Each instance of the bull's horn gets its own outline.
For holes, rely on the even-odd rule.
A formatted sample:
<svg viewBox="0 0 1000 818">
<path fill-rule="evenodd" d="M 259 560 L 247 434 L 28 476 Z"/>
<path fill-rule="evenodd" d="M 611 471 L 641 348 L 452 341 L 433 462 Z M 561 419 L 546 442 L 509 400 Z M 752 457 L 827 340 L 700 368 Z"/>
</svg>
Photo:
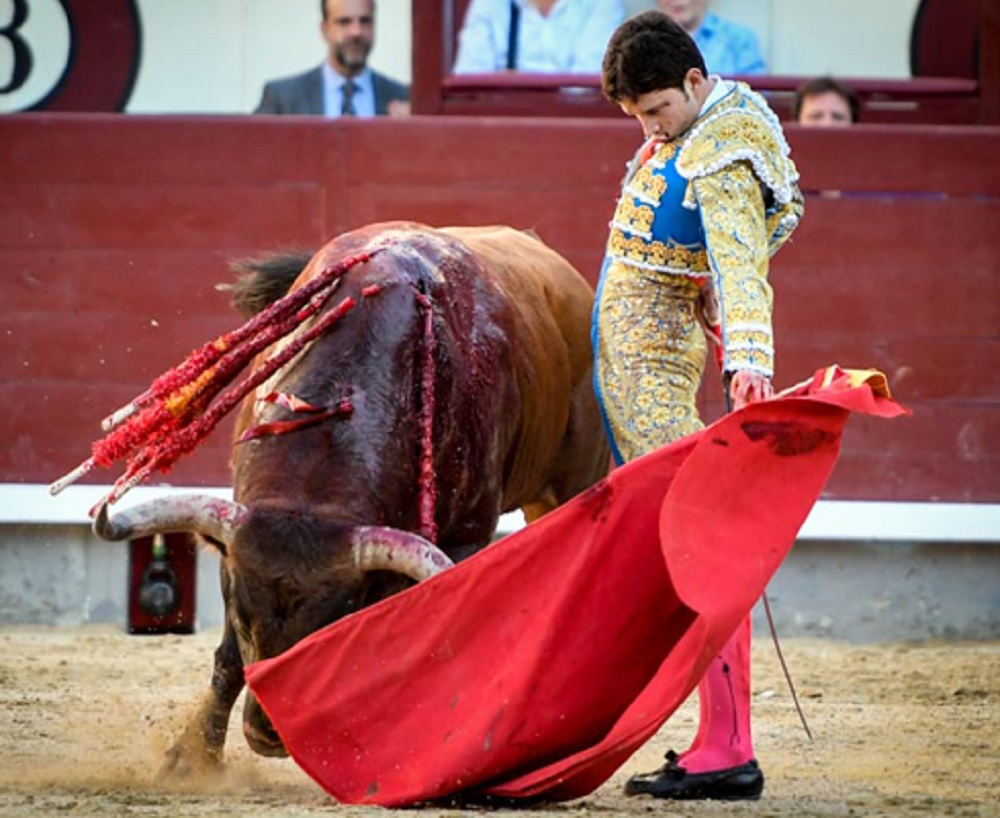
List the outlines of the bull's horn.
<svg viewBox="0 0 1000 818">
<path fill-rule="evenodd" d="M 444 552 L 428 541 L 414 533 L 386 527 L 364 526 L 353 529 L 352 550 L 356 565 L 363 571 L 385 570 L 403 574 L 417 581 L 427 579 L 453 565 L 452 561 Z"/>
<path fill-rule="evenodd" d="M 201 494 L 191 494 L 160 498 L 145 502 L 109 517 L 106 502 L 101 505 L 93 523 L 93 532 L 104 540 L 117 541 L 168 532 L 195 532 L 230 546 L 238 529 L 248 514 L 246 507 L 232 501 Z"/>
</svg>

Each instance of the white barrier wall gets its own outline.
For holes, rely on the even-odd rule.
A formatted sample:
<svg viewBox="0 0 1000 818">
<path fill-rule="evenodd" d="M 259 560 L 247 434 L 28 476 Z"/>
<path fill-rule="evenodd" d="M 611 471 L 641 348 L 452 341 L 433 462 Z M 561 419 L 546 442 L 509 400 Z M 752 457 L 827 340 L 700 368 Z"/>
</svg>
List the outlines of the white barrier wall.
<svg viewBox="0 0 1000 818">
<path fill-rule="evenodd" d="M 1000 638 L 1000 606 L 997 599 L 995 578 L 1000 572 L 1000 552 L 995 543 L 965 542 L 810 540 L 800 540 L 767 589 L 778 632 L 787 637 L 803 636 L 860 642 L 917 641 L 942 638 L 979 640 Z M 15 625 L 72 625 L 101 622 L 128 628 L 128 545 L 98 541 L 83 525 L 0 525 L 0 628 Z M 219 584 L 219 558 L 211 548 L 198 550 L 195 620 L 197 630 L 220 627 L 224 616 Z M 754 610 L 754 629 L 759 638 L 768 631 L 761 605 Z"/>
<path fill-rule="evenodd" d="M 984 504 L 853 502 L 819 501 L 799 533 L 795 547 L 767 591 L 780 632 L 787 636 L 812 636 L 862 642 L 943 638 L 994 639 L 1000 635 L 1000 601 L 995 580 L 1000 573 L 1000 506 Z M 126 628 L 128 615 L 128 544 L 101 542 L 90 531 L 87 510 L 108 491 L 109 486 L 73 486 L 53 499 L 43 485 L 0 485 L 0 627 L 13 624 L 74 625 L 89 622 L 112 622 Z M 219 559 L 213 548 L 199 548 L 195 612 L 197 629 L 220 626 L 224 615 L 218 577 Z M 186 490 L 143 485 L 122 501 L 122 508 L 156 497 Z M 502 516 L 497 535 L 512 534 L 525 524 L 519 512 Z M 757 634 L 767 633 L 760 606 L 754 615 Z M 232 496 L 228 489 L 198 489 L 222 497 Z"/>
</svg>

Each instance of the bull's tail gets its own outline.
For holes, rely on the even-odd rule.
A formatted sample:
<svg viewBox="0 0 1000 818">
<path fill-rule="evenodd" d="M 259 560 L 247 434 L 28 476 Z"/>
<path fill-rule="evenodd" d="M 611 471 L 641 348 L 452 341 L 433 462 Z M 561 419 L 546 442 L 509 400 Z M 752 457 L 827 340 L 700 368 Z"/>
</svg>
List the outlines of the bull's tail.
<svg viewBox="0 0 1000 818">
<path fill-rule="evenodd" d="M 293 283 L 312 258 L 313 253 L 302 251 L 280 251 L 272 253 L 231 261 L 229 267 L 237 276 L 236 283 L 221 286 L 232 291 L 232 304 L 246 319 L 256 315 L 288 293 Z"/>
</svg>

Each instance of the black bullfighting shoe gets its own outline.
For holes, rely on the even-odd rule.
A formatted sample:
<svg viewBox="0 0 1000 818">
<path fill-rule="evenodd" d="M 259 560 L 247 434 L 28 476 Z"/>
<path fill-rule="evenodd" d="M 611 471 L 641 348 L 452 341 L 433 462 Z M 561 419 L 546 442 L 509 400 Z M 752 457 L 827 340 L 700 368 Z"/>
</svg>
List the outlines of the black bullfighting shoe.
<svg viewBox="0 0 1000 818">
<path fill-rule="evenodd" d="M 689 773 L 677 763 L 677 755 L 671 750 L 666 755 L 666 763 L 655 771 L 635 775 L 628 780 L 625 786 L 625 795 L 648 795 L 658 798 L 677 800 L 756 800 L 760 798 L 764 783 L 764 777 L 755 759 L 739 766 L 701 773 Z"/>
</svg>

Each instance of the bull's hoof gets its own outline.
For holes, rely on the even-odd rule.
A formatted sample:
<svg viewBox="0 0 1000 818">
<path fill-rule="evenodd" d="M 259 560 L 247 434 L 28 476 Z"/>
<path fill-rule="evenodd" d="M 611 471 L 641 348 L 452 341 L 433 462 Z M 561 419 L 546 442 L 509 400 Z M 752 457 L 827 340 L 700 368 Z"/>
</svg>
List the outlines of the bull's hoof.
<svg viewBox="0 0 1000 818">
<path fill-rule="evenodd" d="M 278 758 L 288 758 L 288 753 L 276 731 L 268 723 L 265 728 L 244 724 L 244 736 L 248 745 L 254 753 L 263 757 Z"/>
<path fill-rule="evenodd" d="M 196 750 L 180 740 L 166 752 L 164 761 L 157 773 L 156 778 L 157 783 L 170 783 L 211 780 L 224 776 L 224 766 L 220 753 L 216 754 L 204 749 Z"/>
</svg>

